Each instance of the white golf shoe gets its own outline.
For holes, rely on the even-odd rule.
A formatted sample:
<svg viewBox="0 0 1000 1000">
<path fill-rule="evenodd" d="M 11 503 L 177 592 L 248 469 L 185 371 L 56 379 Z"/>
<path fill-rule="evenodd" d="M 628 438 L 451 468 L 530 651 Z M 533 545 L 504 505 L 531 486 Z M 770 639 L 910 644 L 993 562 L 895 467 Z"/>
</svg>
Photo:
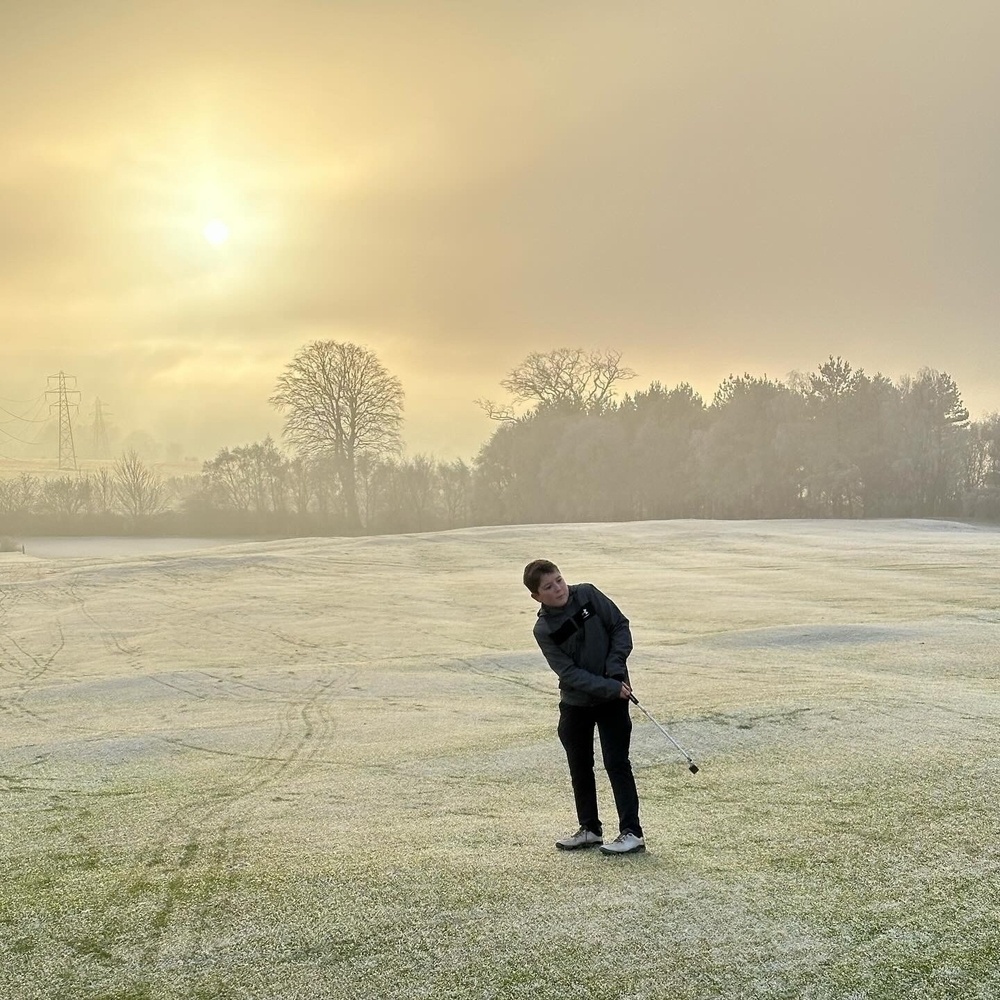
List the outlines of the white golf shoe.
<svg viewBox="0 0 1000 1000">
<path fill-rule="evenodd" d="M 601 852 L 605 854 L 621 855 L 646 851 L 644 838 L 628 831 L 622 833 L 611 843 L 601 846 Z"/>
<path fill-rule="evenodd" d="M 585 827 L 581 826 L 579 830 L 575 833 L 562 838 L 556 842 L 556 847 L 561 850 L 574 850 L 598 846 L 603 844 L 603 837 L 599 834 L 594 833 Z"/>
</svg>

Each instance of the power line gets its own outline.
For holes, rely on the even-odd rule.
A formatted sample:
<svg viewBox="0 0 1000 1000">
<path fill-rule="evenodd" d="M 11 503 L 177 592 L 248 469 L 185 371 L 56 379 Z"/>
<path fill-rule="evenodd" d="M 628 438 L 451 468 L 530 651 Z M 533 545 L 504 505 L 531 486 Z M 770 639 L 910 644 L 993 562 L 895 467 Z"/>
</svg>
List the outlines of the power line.
<svg viewBox="0 0 1000 1000">
<path fill-rule="evenodd" d="M 42 397 L 40 396 L 30 400 L 13 400 L 0 397 L 0 403 L 4 403 L 12 405 L 29 405 L 38 402 Z"/>
<path fill-rule="evenodd" d="M 0 407 L 4 412 L 11 413 L 10 419 L 0 421 L 0 424 L 10 424 L 17 423 L 42 425 L 37 428 L 34 440 L 29 440 L 0 426 L 0 431 L 6 438 L 32 448 L 38 446 L 45 426 L 49 424 L 51 416 L 40 418 L 40 414 L 45 406 L 45 397 L 44 393 L 32 401 L 36 404 L 34 412 L 30 416 L 13 414 L 4 407 Z M 3 457 L 13 460 L 13 456 L 5 455 Z"/>
<path fill-rule="evenodd" d="M 1 427 L 0 428 L 0 433 L 10 439 L 29 446 L 37 444 L 37 441 L 29 441 L 15 435 Z"/>
<path fill-rule="evenodd" d="M 6 420 L 0 420 L 0 423 L 10 423 L 15 421 L 20 421 L 30 423 L 40 423 L 47 422 L 47 418 L 40 420 L 29 418 L 19 414 L 16 414 L 12 411 L 1 405 L 0 406 L 0 411 L 8 415 L 10 419 Z M 38 397 L 34 402 L 44 401 L 44 397 Z M 36 408 L 36 413 L 39 411 Z"/>
</svg>

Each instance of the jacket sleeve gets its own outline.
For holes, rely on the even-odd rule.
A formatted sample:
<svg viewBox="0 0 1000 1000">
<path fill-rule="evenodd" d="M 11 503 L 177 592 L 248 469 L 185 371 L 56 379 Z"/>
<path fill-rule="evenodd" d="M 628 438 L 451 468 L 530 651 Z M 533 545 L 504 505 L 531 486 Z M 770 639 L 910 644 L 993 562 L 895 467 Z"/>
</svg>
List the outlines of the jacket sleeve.
<svg viewBox="0 0 1000 1000">
<path fill-rule="evenodd" d="M 609 637 L 609 649 L 605 666 L 606 672 L 609 677 L 625 678 L 627 674 L 626 661 L 634 646 L 631 635 L 629 621 L 611 599 L 596 588 L 591 586 L 591 603 L 604 625 Z"/>
<path fill-rule="evenodd" d="M 538 629 L 533 634 L 549 666 L 558 676 L 562 685 L 599 698 L 617 698 L 621 689 L 621 681 L 615 679 L 594 674 L 576 664 L 570 656 L 561 650 L 553 640 Z"/>
</svg>

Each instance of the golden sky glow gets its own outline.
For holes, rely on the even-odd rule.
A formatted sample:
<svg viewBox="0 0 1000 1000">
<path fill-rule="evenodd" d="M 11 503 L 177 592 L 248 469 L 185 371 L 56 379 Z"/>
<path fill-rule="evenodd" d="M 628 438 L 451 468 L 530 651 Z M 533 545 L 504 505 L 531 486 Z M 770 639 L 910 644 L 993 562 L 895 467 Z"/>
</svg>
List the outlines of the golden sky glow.
<svg viewBox="0 0 1000 1000">
<path fill-rule="evenodd" d="M 205 224 L 202 230 L 202 234 L 207 241 L 213 245 L 220 246 L 228 241 L 230 234 L 230 227 L 222 220 L 217 218 L 213 218 Z"/>
<path fill-rule="evenodd" d="M 1000 7 L 975 0 L 952 5 L 924 0 L 724 2 L 413 2 L 48 0 L 0 5 L 0 398 L 20 399 L 44 391 L 47 375 L 62 370 L 76 375 L 84 404 L 99 395 L 124 429 L 141 428 L 202 458 L 281 428 L 267 399 L 282 368 L 300 346 L 316 338 L 350 339 L 374 350 L 407 389 L 404 435 L 409 451 L 470 458 L 492 429 L 472 400 L 500 396 L 499 379 L 529 351 L 571 346 L 618 349 L 640 376 L 634 384 L 692 382 L 707 398 L 731 371 L 777 376 L 814 368 L 831 353 L 894 378 L 928 365 L 953 375 L 975 417 L 1000 408 L 1000 243 L 1000 123 L 994 107 L 1000 88 Z"/>
</svg>

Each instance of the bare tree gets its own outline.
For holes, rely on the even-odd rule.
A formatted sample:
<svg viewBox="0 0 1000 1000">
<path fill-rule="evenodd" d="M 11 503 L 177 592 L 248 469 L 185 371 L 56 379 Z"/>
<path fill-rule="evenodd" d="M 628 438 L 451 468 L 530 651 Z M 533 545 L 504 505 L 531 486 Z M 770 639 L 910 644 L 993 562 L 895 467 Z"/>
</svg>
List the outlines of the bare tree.
<svg viewBox="0 0 1000 1000">
<path fill-rule="evenodd" d="M 129 449 L 124 452 L 114 465 L 115 494 L 118 507 L 128 518 L 134 522 L 161 512 L 165 509 L 165 496 L 163 483 L 159 476 L 145 464 L 134 450 Z"/>
<path fill-rule="evenodd" d="M 90 504 L 91 510 L 99 514 L 106 514 L 112 511 L 115 505 L 115 478 L 113 472 L 105 467 L 101 467 L 97 472 L 89 476 L 90 486 Z"/>
<path fill-rule="evenodd" d="M 462 459 L 444 463 L 439 463 L 438 468 L 442 503 L 447 527 L 459 527 L 471 524 L 472 469 Z"/>
<path fill-rule="evenodd" d="M 315 474 L 310 462 L 300 456 L 288 462 L 288 493 L 292 509 L 297 516 L 304 517 L 309 513 L 310 507 L 314 492 Z"/>
<path fill-rule="evenodd" d="M 218 499 L 222 507 L 248 513 L 280 512 L 285 509 L 289 464 L 268 435 L 262 442 L 220 451 L 214 459 L 203 464 L 202 483 L 209 492 Z"/>
<path fill-rule="evenodd" d="M 402 421 L 403 389 L 398 379 L 387 371 L 372 351 L 354 344 L 318 340 L 301 349 L 279 378 L 269 402 L 284 413 L 283 435 L 304 457 L 333 457 L 341 486 L 346 524 L 350 530 L 360 529 L 361 524 L 356 485 L 357 462 L 362 455 L 376 457 L 394 454 L 400 450 L 399 430 Z"/>
<path fill-rule="evenodd" d="M 580 348 L 561 348 L 546 353 L 532 352 L 501 381 L 500 385 L 513 395 L 517 402 L 533 401 L 538 406 L 567 405 L 575 409 L 598 413 L 603 411 L 614 396 L 617 383 L 634 378 L 636 373 L 621 364 L 621 353 L 617 351 L 586 351 Z M 477 404 L 494 420 L 508 422 L 516 419 L 511 406 L 487 400 L 476 400 Z"/>
<path fill-rule="evenodd" d="M 91 488 L 89 478 L 63 476 L 44 482 L 42 489 L 43 504 L 50 512 L 63 517 L 70 518 L 80 514 L 86 510 L 89 504 Z"/>
<path fill-rule="evenodd" d="M 0 513 L 27 513 L 36 511 L 41 507 L 42 493 L 41 485 L 38 478 L 27 473 L 21 473 L 16 479 L 8 480 L 0 480 Z"/>
</svg>

